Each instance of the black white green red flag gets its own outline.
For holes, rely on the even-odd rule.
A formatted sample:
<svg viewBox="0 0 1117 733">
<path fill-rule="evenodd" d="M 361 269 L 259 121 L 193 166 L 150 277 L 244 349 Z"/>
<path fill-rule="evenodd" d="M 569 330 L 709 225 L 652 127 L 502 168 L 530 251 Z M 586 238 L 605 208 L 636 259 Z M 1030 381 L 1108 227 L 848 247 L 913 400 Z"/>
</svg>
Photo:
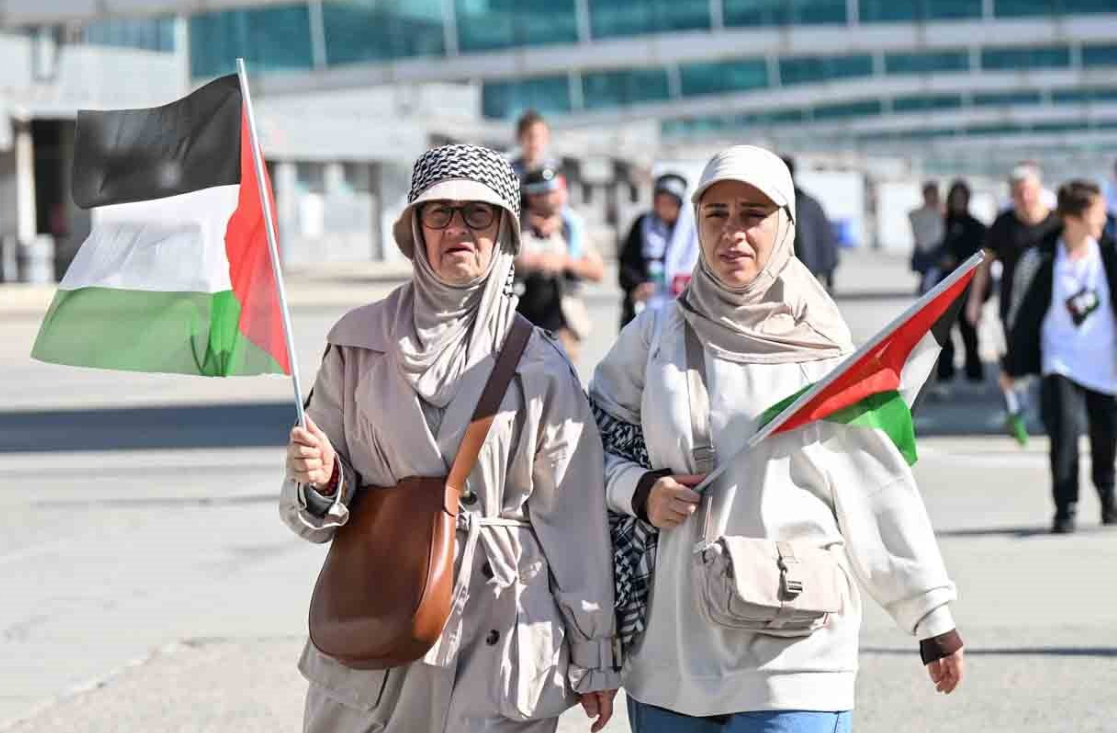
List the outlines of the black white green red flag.
<svg viewBox="0 0 1117 733">
<path fill-rule="evenodd" d="M 215 80 L 176 102 L 158 108 L 83 112 L 78 113 L 72 195 L 80 207 L 92 210 L 93 229 L 65 274 L 39 332 L 31 356 L 43 361 L 84 367 L 219 376 L 290 372 L 281 306 L 266 235 L 260 192 L 262 186 L 275 211 L 270 182 L 257 178 L 246 107 L 236 74 Z"/>
<path fill-rule="evenodd" d="M 772 406 L 761 417 L 762 428 L 749 442 L 750 448 L 769 435 L 789 431 L 816 420 L 826 420 L 881 430 L 888 435 L 910 464 L 916 463 L 917 455 L 911 410 L 932 372 L 965 300 L 965 295 L 983 255 L 979 253 L 964 263 L 949 277 L 924 296 L 822 380 Z"/>
</svg>

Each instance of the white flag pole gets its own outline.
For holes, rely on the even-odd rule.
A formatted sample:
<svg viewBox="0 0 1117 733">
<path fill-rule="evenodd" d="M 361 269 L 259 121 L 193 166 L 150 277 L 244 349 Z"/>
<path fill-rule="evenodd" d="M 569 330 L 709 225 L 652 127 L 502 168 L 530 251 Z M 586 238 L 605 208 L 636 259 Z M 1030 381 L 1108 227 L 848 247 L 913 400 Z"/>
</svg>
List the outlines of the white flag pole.
<svg viewBox="0 0 1117 733">
<path fill-rule="evenodd" d="M 236 62 L 243 102 L 248 122 L 260 200 L 264 216 L 265 226 L 273 273 L 280 303 L 287 353 L 291 371 L 298 422 L 301 427 L 306 427 L 306 419 L 304 411 L 297 359 L 284 283 L 279 262 L 279 255 L 270 198 L 267 191 L 265 169 L 250 94 L 244 58 L 238 58 Z"/>
</svg>

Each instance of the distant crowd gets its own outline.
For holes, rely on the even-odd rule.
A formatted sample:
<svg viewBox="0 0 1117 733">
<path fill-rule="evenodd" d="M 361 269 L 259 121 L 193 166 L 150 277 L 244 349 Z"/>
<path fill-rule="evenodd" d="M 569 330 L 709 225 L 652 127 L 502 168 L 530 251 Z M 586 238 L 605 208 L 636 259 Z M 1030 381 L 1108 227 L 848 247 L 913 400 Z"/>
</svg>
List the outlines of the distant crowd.
<svg viewBox="0 0 1117 733">
<path fill-rule="evenodd" d="M 1039 165 L 1024 161 L 1012 169 L 1009 179 L 1012 202 L 988 227 L 970 212 L 971 188 L 962 180 L 951 183 L 943 207 L 937 182 L 929 181 L 923 187 L 923 205 L 909 213 L 915 244 L 911 268 L 920 275 L 920 291 L 931 288 L 977 252 L 984 250 L 987 258 L 976 274 L 964 312 L 956 324 L 964 348 L 963 371 L 968 382 L 982 384 L 985 377 L 979 350 L 978 328 L 987 302 L 994 293 L 998 294 L 996 317 L 1003 328 L 1005 343 L 998 380 L 1011 414 L 1019 399 L 1021 378 L 1038 377 L 1039 414 L 1050 439 L 1050 464 L 1055 512 L 1051 531 L 1064 534 L 1075 530 L 1079 492 L 1078 439 L 1083 422 L 1091 440 L 1093 482 L 1101 503 L 1101 523 L 1117 524 L 1114 463 L 1117 456 L 1117 252 L 1114 241 L 1115 219 L 1097 182 L 1071 179 L 1053 193 L 1044 187 Z M 937 367 L 939 395 L 945 396 L 956 371 L 953 340 L 948 338 Z"/>
</svg>

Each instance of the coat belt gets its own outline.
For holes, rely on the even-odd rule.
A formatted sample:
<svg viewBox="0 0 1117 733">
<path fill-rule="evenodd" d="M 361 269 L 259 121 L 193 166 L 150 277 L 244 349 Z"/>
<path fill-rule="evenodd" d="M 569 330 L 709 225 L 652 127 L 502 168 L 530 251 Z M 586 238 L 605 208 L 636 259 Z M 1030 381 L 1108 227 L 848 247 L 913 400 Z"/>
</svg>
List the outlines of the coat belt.
<svg viewBox="0 0 1117 733">
<path fill-rule="evenodd" d="M 453 589 L 450 615 L 438 640 L 422 659 L 423 663 L 439 667 L 449 666 L 455 659 L 461 643 L 465 607 L 468 600 L 473 571 L 474 559 L 478 545 L 483 545 L 493 572 L 493 580 L 499 588 L 513 587 L 518 578 L 519 573 L 514 561 L 496 540 L 493 532 L 482 532 L 483 528 L 498 527 L 531 528 L 531 524 L 524 520 L 487 517 L 462 510 L 458 513 L 457 530 L 466 534 L 458 575 Z"/>
</svg>

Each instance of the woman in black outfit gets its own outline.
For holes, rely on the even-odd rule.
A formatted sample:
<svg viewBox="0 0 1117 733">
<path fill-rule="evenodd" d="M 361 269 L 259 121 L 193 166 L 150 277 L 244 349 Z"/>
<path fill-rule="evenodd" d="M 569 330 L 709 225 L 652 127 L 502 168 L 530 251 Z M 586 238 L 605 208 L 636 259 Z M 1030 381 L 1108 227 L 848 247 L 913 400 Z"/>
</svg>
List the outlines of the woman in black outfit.
<svg viewBox="0 0 1117 733">
<path fill-rule="evenodd" d="M 965 182 L 959 180 L 952 183 L 947 198 L 947 212 L 945 218 L 944 238 L 940 252 L 940 268 L 944 278 L 983 247 L 987 230 L 986 226 L 969 213 L 971 191 Z M 982 382 L 984 377 L 983 365 L 980 357 L 977 328 L 965 318 L 958 318 L 957 324 L 965 350 L 965 374 L 967 381 L 975 383 Z M 948 339 L 942 350 L 937 371 L 939 381 L 944 383 L 952 380 L 955 373 L 954 357 L 955 351 L 952 339 Z"/>
</svg>

